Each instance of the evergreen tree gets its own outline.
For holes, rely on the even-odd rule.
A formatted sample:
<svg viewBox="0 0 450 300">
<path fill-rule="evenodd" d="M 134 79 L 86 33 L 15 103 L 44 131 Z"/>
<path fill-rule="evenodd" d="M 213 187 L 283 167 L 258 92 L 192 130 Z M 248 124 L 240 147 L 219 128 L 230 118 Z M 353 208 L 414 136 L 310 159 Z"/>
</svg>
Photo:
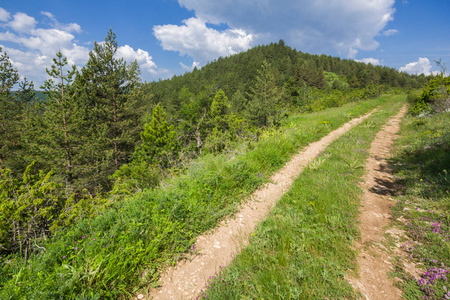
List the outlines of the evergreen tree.
<svg viewBox="0 0 450 300">
<path fill-rule="evenodd" d="M 14 155 L 13 151 L 15 146 L 17 146 L 20 129 L 20 118 L 21 112 L 16 100 L 13 96 L 12 89 L 15 84 L 19 82 L 19 75 L 17 70 L 13 66 L 6 52 L 3 52 L 0 46 L 0 168 L 4 163 L 5 159 Z"/>
<path fill-rule="evenodd" d="M 210 110 L 211 110 L 211 114 L 213 127 L 215 127 L 219 130 L 226 130 L 227 128 L 226 115 L 228 114 L 229 108 L 228 102 L 228 98 L 225 94 L 225 93 L 221 88 L 216 94 L 214 97 Z"/>
<path fill-rule="evenodd" d="M 95 43 L 94 48 L 89 54 L 89 60 L 77 78 L 78 97 L 83 101 L 86 108 L 84 122 L 85 132 L 82 151 L 85 159 L 81 167 L 85 184 L 91 190 L 99 188 L 107 191 L 111 186 L 108 177 L 124 163 L 130 159 L 134 149 L 134 143 L 138 140 L 139 132 L 139 117 L 136 113 L 135 106 L 136 102 L 135 91 L 140 85 L 138 64 L 134 62 L 128 65 L 124 60 L 116 57 L 118 47 L 115 33 L 110 30 L 103 43 Z"/>
<path fill-rule="evenodd" d="M 63 176 L 65 183 L 67 189 L 72 189 L 74 182 L 74 162 L 75 150 L 77 142 L 77 130 L 79 133 L 79 124 L 76 120 L 80 118 L 72 85 L 77 71 L 74 65 L 65 74 L 64 67 L 68 64 L 66 56 L 65 58 L 59 50 L 54 59 L 51 69 L 47 69 L 47 73 L 52 78 L 45 81 L 42 87 L 46 96 L 46 101 L 41 102 L 43 114 L 41 121 L 40 126 L 44 131 L 40 139 L 42 144 L 40 146 L 43 151 L 41 157 L 51 158 L 51 167 Z"/>
<path fill-rule="evenodd" d="M 142 144 L 136 150 L 133 156 L 133 160 L 141 161 L 145 161 L 152 164 L 159 164 L 162 169 L 167 168 L 174 159 L 176 159 L 178 149 L 176 135 L 173 125 L 168 125 L 165 111 L 159 103 L 153 110 L 152 118 L 151 122 L 144 125 L 144 130 L 140 133 Z"/>
<path fill-rule="evenodd" d="M 259 70 L 250 93 L 249 94 L 250 101 L 247 113 L 248 119 L 252 121 L 255 126 L 268 126 L 278 121 L 278 116 L 279 114 L 277 105 L 279 104 L 280 93 L 275 81 L 275 79 L 269 63 L 265 60 L 264 60 L 260 70 Z"/>
</svg>

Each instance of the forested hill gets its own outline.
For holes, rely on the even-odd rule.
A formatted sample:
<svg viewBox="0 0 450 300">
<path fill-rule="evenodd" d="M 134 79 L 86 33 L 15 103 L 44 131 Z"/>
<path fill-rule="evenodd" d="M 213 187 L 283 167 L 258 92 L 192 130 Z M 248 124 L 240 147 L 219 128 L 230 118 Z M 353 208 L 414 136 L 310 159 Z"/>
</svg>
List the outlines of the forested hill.
<svg viewBox="0 0 450 300">
<path fill-rule="evenodd" d="M 314 87 L 320 89 L 338 89 L 345 90 L 349 88 L 365 88 L 371 84 L 382 85 L 386 88 L 396 87 L 409 88 L 421 88 L 429 79 L 422 74 L 417 76 L 399 72 L 395 69 L 384 66 L 376 66 L 359 62 L 349 59 L 345 59 L 324 55 L 313 55 L 293 49 L 280 40 L 280 42 L 255 47 L 247 51 L 228 57 L 218 59 L 209 63 L 200 69 L 194 68 L 194 70 L 181 76 L 174 76 L 170 79 L 149 83 L 150 87 L 154 102 L 162 102 L 169 110 L 172 104 L 179 105 L 181 89 L 186 88 L 193 94 L 197 94 L 207 86 L 223 90 L 230 99 L 237 93 L 244 96 L 251 91 L 251 88 L 263 61 L 267 60 L 274 74 L 278 87 L 286 86 L 292 88 Z"/>
<path fill-rule="evenodd" d="M 118 46 L 115 33 L 110 30 L 102 43 L 95 43 L 85 67 L 79 69 L 70 65 L 61 52 L 57 53 L 43 86 L 44 101 L 36 92 L 32 82 L 23 81 L 6 53 L 0 48 L 0 286 L 0 298 L 70 298 L 87 296 L 116 299 L 131 293 L 141 275 L 142 268 L 152 267 L 155 272 L 148 274 L 148 280 L 157 280 L 159 267 L 165 264 L 165 259 L 190 247 L 193 237 L 203 230 L 208 230 L 219 220 L 234 209 L 237 195 L 246 194 L 263 182 L 262 170 L 271 170 L 280 164 L 304 142 L 323 129 L 329 130 L 333 121 L 315 119 L 305 128 L 290 127 L 295 113 L 315 111 L 376 97 L 385 93 L 393 93 L 427 84 L 413 107 L 416 113 L 421 113 L 436 96 L 447 94 L 450 82 L 441 75 L 435 77 L 413 76 L 388 68 L 321 55 L 310 55 L 292 49 L 282 42 L 253 48 L 246 52 L 213 61 L 199 70 L 158 82 L 142 83 L 137 62 L 127 62 L 117 56 Z M 274 134 L 272 146 L 266 147 L 263 141 L 281 128 L 289 128 L 294 140 L 288 137 L 280 144 Z M 342 124 L 354 115 L 353 110 L 342 114 L 327 112 L 328 116 L 335 114 Z M 228 155 L 243 157 L 219 167 L 216 161 L 227 160 Z M 209 159 L 212 167 L 203 168 L 199 164 Z M 303 129 L 310 135 L 305 141 Z M 14 86 L 19 86 L 19 91 L 11 92 Z"/>
</svg>

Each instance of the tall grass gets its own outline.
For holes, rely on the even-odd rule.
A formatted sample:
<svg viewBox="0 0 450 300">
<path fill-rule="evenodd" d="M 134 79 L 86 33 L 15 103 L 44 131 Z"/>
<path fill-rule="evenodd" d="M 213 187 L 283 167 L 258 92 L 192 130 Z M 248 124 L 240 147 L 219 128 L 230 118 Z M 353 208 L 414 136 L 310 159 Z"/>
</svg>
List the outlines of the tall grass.
<svg viewBox="0 0 450 300">
<path fill-rule="evenodd" d="M 352 247 L 353 241 L 359 237 L 357 226 L 358 212 L 361 189 L 357 186 L 364 171 L 364 162 L 367 156 L 367 151 L 376 133 L 387 120 L 400 109 L 402 102 L 390 102 L 360 125 L 341 137 L 315 159 L 321 164 L 310 164 L 295 181 L 289 192 L 284 195 L 268 218 L 258 226 L 248 247 L 240 254 L 236 256 L 232 264 L 211 278 L 199 298 L 218 299 L 353 299 L 359 296 L 345 279 L 345 275 L 351 270 L 355 270 L 356 254 Z"/>
<path fill-rule="evenodd" d="M 217 225 L 220 220 L 236 211 L 244 197 L 267 181 L 272 173 L 279 168 L 300 148 L 311 142 L 318 140 L 332 130 L 339 127 L 351 118 L 356 117 L 391 99 L 385 97 L 374 100 L 351 104 L 316 113 L 291 117 L 282 128 L 265 132 L 259 142 L 235 152 L 216 156 L 208 155 L 200 158 L 183 174 L 167 180 L 160 188 L 137 194 L 105 211 L 95 218 L 83 220 L 72 227 L 59 231 L 53 239 L 37 246 L 41 251 L 26 261 L 18 256 L 12 256 L 0 259 L 0 299 L 109 299 L 126 298 L 142 287 L 152 283 L 156 284 L 162 269 L 178 260 L 184 253 L 188 252 L 196 237 L 201 233 Z M 321 121 L 328 121 L 327 126 L 320 126 Z"/>
</svg>

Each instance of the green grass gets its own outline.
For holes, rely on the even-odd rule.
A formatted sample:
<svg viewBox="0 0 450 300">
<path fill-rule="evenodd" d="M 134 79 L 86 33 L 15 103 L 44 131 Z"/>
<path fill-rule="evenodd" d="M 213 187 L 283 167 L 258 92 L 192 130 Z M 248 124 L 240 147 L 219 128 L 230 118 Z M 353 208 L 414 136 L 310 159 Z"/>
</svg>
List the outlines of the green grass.
<svg viewBox="0 0 450 300">
<path fill-rule="evenodd" d="M 443 274 L 450 279 L 450 216 L 450 114 L 449 112 L 422 118 L 408 116 L 403 122 L 401 132 L 402 138 L 397 141 L 395 154 L 391 161 L 393 166 L 398 191 L 397 204 L 393 209 L 393 216 L 398 220 L 396 224 L 405 230 L 409 240 L 404 241 L 403 248 L 409 255 L 409 260 L 417 265 L 422 270 L 419 282 L 406 272 L 400 263 L 396 274 L 404 280 L 400 286 L 404 291 L 404 298 L 409 299 L 425 298 L 430 299 L 446 299 L 445 295 L 450 298 L 450 284 Z"/>
<path fill-rule="evenodd" d="M 137 194 L 90 219 L 83 220 L 74 226 L 58 232 L 54 238 L 40 245 L 39 252 L 26 261 L 18 256 L 0 257 L 0 299 L 108 299 L 127 298 L 141 288 L 150 284 L 156 284 L 160 273 L 166 266 L 175 262 L 188 251 L 198 235 L 216 226 L 220 220 L 236 211 L 244 197 L 269 180 L 271 174 L 280 168 L 300 148 L 319 139 L 346 122 L 352 117 L 356 117 L 396 97 L 385 97 L 374 100 L 349 104 L 317 113 L 292 116 L 281 129 L 264 132 L 259 142 L 231 153 L 216 156 L 210 155 L 200 158 L 183 174 L 167 180 L 160 188 Z M 323 121 L 328 121 L 327 126 L 319 125 Z"/>
<path fill-rule="evenodd" d="M 233 259 L 233 263 L 214 276 L 203 291 L 199 298 L 216 299 L 351 299 L 359 297 L 344 277 L 351 270 L 355 271 L 356 254 L 352 247 L 352 242 L 360 236 L 357 227 L 358 210 L 361 193 L 358 183 L 364 171 L 363 164 L 370 144 L 376 133 L 387 120 L 399 110 L 403 102 L 390 102 L 370 118 L 337 140 L 316 159 L 322 159 L 321 163 L 313 168 L 306 168 L 295 181 L 289 192 L 285 194 L 268 217 L 257 228 L 248 247 Z"/>
</svg>

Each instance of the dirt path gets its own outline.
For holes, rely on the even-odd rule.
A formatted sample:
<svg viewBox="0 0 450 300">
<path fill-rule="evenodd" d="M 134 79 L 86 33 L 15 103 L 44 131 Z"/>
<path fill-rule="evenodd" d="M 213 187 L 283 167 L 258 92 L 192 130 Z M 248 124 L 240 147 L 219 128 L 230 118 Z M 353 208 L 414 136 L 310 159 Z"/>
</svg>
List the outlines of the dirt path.
<svg viewBox="0 0 450 300">
<path fill-rule="evenodd" d="M 143 294 L 138 295 L 138 299 L 190 299 L 195 298 L 206 284 L 209 277 L 222 267 L 228 265 L 231 261 L 233 256 L 248 244 L 248 239 L 258 223 L 265 218 L 273 206 L 290 187 L 294 180 L 301 172 L 306 165 L 332 142 L 371 115 L 373 111 L 361 117 L 352 120 L 338 129 L 333 131 L 319 141 L 311 144 L 296 155 L 277 173 L 271 179 L 272 183 L 266 185 L 252 194 L 250 199 L 235 216 L 224 221 L 210 234 L 198 237 L 195 245 L 196 255 L 186 260 L 181 261 L 162 275 L 160 288 L 151 290 L 147 298 Z"/>
<path fill-rule="evenodd" d="M 360 224 L 359 228 L 361 232 L 361 241 L 355 245 L 359 253 L 357 261 L 359 269 L 359 278 L 349 278 L 349 280 L 355 288 L 361 292 L 368 299 L 401 299 L 401 291 L 397 288 L 393 286 L 393 280 L 388 277 L 388 272 L 392 270 L 392 266 L 390 262 L 390 256 L 382 243 L 385 241 L 383 236 L 387 233 L 395 233 L 385 229 L 389 222 L 389 218 L 390 206 L 394 204 L 389 195 L 393 185 L 393 177 L 390 172 L 386 159 L 388 158 L 393 142 L 400 127 L 399 124 L 406 112 L 406 106 L 404 106 L 397 115 L 391 118 L 377 134 L 371 145 L 369 156 L 366 162 L 366 173 L 362 187 L 364 191 L 361 206 Z"/>
</svg>

